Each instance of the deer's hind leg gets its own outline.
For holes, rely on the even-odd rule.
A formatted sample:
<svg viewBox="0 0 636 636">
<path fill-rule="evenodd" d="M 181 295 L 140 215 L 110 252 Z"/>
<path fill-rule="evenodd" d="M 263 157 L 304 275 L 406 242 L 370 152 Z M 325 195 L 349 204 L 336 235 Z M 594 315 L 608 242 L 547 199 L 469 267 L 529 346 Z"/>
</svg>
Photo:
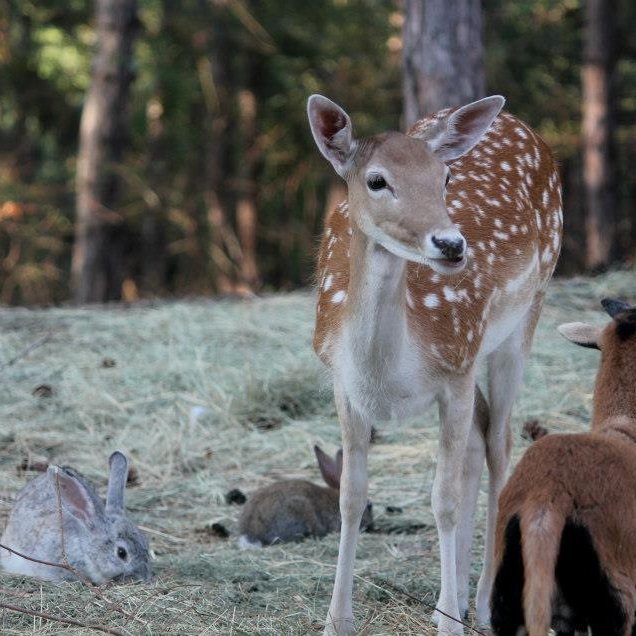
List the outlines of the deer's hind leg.
<svg viewBox="0 0 636 636">
<path fill-rule="evenodd" d="M 475 513 L 486 452 L 485 438 L 489 421 L 489 411 L 487 402 L 480 389 L 477 385 L 475 391 L 475 403 L 473 417 L 473 425 L 470 431 L 462 473 L 462 482 L 463 486 L 457 530 L 457 573 L 458 603 L 460 616 L 466 617 L 469 606 L 469 583 L 470 577 L 472 548 L 475 520 Z"/>
<path fill-rule="evenodd" d="M 542 291 L 537 293 L 530 308 L 514 330 L 488 358 L 488 390 L 490 419 L 486 435 L 486 457 L 489 473 L 488 506 L 483 568 L 478 585 L 476 599 L 476 620 L 479 625 L 488 625 L 490 621 L 490 598 L 494 575 L 494 540 L 498 509 L 498 499 L 507 477 L 512 443 L 510 424 L 511 411 L 521 385 L 525 363 L 530 351 L 533 335 L 541 311 L 545 293 Z"/>
</svg>

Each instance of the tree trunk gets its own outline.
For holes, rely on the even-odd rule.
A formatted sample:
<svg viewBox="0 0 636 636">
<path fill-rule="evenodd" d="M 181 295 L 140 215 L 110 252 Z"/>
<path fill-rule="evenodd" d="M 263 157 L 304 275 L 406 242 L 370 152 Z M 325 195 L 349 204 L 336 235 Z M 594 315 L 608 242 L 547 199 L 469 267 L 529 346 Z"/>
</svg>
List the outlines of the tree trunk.
<svg viewBox="0 0 636 636">
<path fill-rule="evenodd" d="M 483 97 L 485 93 L 481 11 L 480 0 L 405 0 L 405 17 L 403 35 L 403 81 L 405 126 L 409 127 L 417 120 L 425 115 L 447 107 L 459 106 Z"/>
<path fill-rule="evenodd" d="M 136 0 L 97 0 L 97 49 L 93 62 L 91 86 L 86 97 L 81 119 L 79 149 L 77 164 L 76 197 L 77 214 L 72 266 L 73 288 L 76 302 L 104 302 L 121 298 L 124 225 L 122 215 L 115 210 L 118 182 L 116 170 L 124 148 L 129 88 L 132 78 L 132 51 L 137 23 Z"/>
<path fill-rule="evenodd" d="M 213 23 L 204 27 L 195 34 L 195 48 L 201 51 L 197 64 L 200 84 L 206 108 L 205 120 L 203 126 L 206 136 L 204 166 L 204 191 L 209 237 L 208 253 L 213 288 L 218 294 L 236 293 L 239 266 L 242 256 L 239 240 L 233 228 L 230 212 L 235 205 L 231 185 L 233 176 L 232 153 L 233 128 L 235 124 L 235 106 L 232 101 L 235 88 L 234 58 L 236 54 L 232 45 L 224 0 L 214 0 L 212 4 L 213 10 Z"/>
<path fill-rule="evenodd" d="M 586 213 L 586 266 L 593 270 L 603 270 L 616 256 L 615 210 L 616 200 L 614 189 L 615 181 L 614 125 L 612 79 L 616 59 L 614 46 L 615 20 L 615 0 L 587 0 L 585 13 L 584 52 L 584 64 L 582 69 L 583 109 L 582 138 L 583 142 L 583 183 L 585 191 Z"/>
<path fill-rule="evenodd" d="M 238 182 L 239 188 L 236 211 L 237 231 L 242 253 L 240 265 L 240 279 L 246 291 L 254 291 L 260 286 L 256 251 L 257 213 L 255 173 L 257 156 L 256 135 L 256 99 L 254 94 L 251 90 L 245 89 L 238 94 L 239 106 L 239 124 L 242 155 L 238 168 Z"/>
</svg>

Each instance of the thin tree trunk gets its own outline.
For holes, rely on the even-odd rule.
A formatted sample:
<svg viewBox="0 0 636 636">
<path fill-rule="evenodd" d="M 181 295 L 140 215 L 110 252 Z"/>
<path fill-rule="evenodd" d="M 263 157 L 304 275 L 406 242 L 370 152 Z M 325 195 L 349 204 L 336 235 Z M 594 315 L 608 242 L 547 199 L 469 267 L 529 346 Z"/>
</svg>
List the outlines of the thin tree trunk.
<svg viewBox="0 0 636 636">
<path fill-rule="evenodd" d="M 236 259 L 240 252 L 238 241 L 228 222 L 227 214 L 229 182 L 230 181 L 228 156 L 230 149 L 228 142 L 232 106 L 231 101 L 229 44 L 227 38 L 226 25 L 222 18 L 223 3 L 215 2 L 215 23 L 211 28 L 197 34 L 197 45 L 202 51 L 198 64 L 200 82 L 206 105 L 206 115 L 205 128 L 207 137 L 204 172 L 205 176 L 204 192 L 206 205 L 206 215 L 210 233 L 209 242 L 209 255 L 212 272 L 213 286 L 216 292 L 224 294 L 233 293 L 235 289 Z"/>
<path fill-rule="evenodd" d="M 615 180 L 614 125 L 612 79 L 616 59 L 614 45 L 615 21 L 615 0 L 586 0 L 584 62 L 582 73 L 583 95 L 583 122 L 582 127 L 583 149 L 583 174 L 586 208 L 586 264 L 589 269 L 597 270 L 605 268 L 616 256 L 615 210 L 616 198 L 614 191 Z"/>
<path fill-rule="evenodd" d="M 403 36 L 403 81 L 405 126 L 408 127 L 425 115 L 447 107 L 458 106 L 483 97 L 485 93 L 481 9 L 480 0 L 405 0 L 405 16 Z"/>
<path fill-rule="evenodd" d="M 245 88 L 238 94 L 239 106 L 239 124 L 242 150 L 243 154 L 238 169 L 238 176 L 239 190 L 236 211 L 237 231 L 242 253 L 240 265 L 240 279 L 249 292 L 255 290 L 260 286 L 256 251 L 257 217 L 255 171 L 257 155 L 256 138 L 256 100 L 253 92 Z"/>
<path fill-rule="evenodd" d="M 166 273 L 167 263 L 165 221 L 162 203 L 158 193 L 160 186 L 166 179 L 164 157 L 168 150 L 164 141 L 163 105 L 161 98 L 163 91 L 159 91 L 150 101 L 147 107 L 148 126 L 147 143 L 147 158 L 145 172 L 149 181 L 149 187 L 145 190 L 144 200 L 146 207 L 142 218 L 141 233 L 140 265 L 141 273 L 140 279 L 142 295 L 159 295 L 166 282 Z"/>
<path fill-rule="evenodd" d="M 97 0 L 97 51 L 93 60 L 92 81 L 82 112 L 77 170 L 77 214 L 72 266 L 73 290 L 77 302 L 103 302 L 120 298 L 123 273 L 123 246 L 124 230 L 122 216 L 115 210 L 118 184 L 116 168 L 122 154 L 126 135 L 126 118 L 130 85 L 133 75 L 131 69 L 133 44 L 137 23 L 136 0 Z"/>
</svg>

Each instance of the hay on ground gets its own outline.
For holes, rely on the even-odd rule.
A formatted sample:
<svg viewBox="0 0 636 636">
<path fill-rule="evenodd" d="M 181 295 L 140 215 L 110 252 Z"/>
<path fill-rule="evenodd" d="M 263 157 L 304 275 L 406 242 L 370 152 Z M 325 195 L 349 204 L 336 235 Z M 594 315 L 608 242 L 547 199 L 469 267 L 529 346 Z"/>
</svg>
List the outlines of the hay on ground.
<svg viewBox="0 0 636 636">
<path fill-rule="evenodd" d="M 277 479 L 298 477 L 321 481 L 310 447 L 317 442 L 330 452 L 339 446 L 338 425 L 327 379 L 311 349 L 314 298 L 306 292 L 254 300 L 177 302 L 95 309 L 0 310 L 0 362 L 19 359 L 0 369 L 3 389 L 0 399 L 0 527 L 5 523 L 14 495 L 34 474 L 17 469 L 24 462 L 47 460 L 75 466 L 103 490 L 106 482 L 108 454 L 117 447 L 127 451 L 138 474 L 138 484 L 128 489 L 129 512 L 150 536 L 157 579 L 146 585 L 115 586 L 104 593 L 134 618 L 126 617 L 79 584 L 56 585 L 4 575 L 0 579 L 0 595 L 6 602 L 135 634 L 320 634 L 328 603 L 337 552 L 337 536 L 257 551 L 239 551 L 235 544 L 239 506 L 226 503 L 224 494 L 236 487 L 248 493 Z M 387 586 L 385 580 L 433 603 L 439 587 L 439 566 L 430 496 L 435 460 L 438 420 L 434 409 L 423 419 L 380 425 L 378 439 L 370 454 L 371 493 L 378 531 L 361 537 L 356 570 L 355 611 L 359 625 L 372 634 L 435 634 L 427 608 Z M 519 431 L 526 420 L 535 419 L 552 431 L 579 431 L 588 425 L 597 353 L 574 348 L 556 333 L 556 324 L 571 320 L 606 321 L 597 302 L 605 295 L 633 298 L 633 272 L 618 272 L 600 277 L 553 281 L 537 332 L 522 394 L 514 412 L 514 428 Z M 83 630 L 0 610 L 0 629 L 4 635 L 30 632 L 36 634 L 79 633 Z M 483 533 L 485 494 L 480 496 L 477 535 Z M 230 539 L 220 538 L 211 524 L 219 523 L 230 531 Z M 515 457 L 529 444 L 515 435 Z M 477 579 L 479 555 L 473 568 L 473 586 Z"/>
</svg>

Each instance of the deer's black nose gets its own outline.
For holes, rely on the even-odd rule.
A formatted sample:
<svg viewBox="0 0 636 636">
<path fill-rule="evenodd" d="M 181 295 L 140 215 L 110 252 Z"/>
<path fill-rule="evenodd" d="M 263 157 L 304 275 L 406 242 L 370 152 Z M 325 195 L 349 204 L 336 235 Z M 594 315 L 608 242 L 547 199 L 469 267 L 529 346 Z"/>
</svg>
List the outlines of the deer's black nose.
<svg viewBox="0 0 636 636">
<path fill-rule="evenodd" d="M 433 235 L 432 240 L 432 244 L 440 250 L 444 257 L 451 259 L 459 259 L 463 256 L 464 248 L 464 241 L 462 238 L 450 239 L 443 238 L 439 239 Z"/>
</svg>

